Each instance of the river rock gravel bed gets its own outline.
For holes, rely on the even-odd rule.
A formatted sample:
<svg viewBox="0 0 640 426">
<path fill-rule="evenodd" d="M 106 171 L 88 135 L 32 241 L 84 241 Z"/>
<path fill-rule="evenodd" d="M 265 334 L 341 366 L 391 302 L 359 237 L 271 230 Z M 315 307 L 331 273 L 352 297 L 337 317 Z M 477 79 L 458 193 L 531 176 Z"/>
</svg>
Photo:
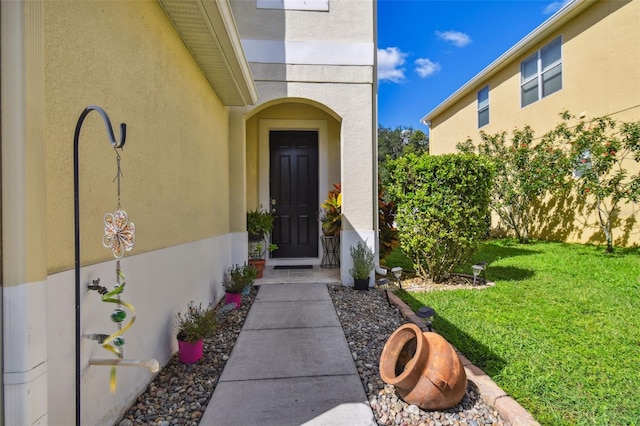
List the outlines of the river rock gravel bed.
<svg viewBox="0 0 640 426">
<path fill-rule="evenodd" d="M 119 426 L 150 425 L 168 426 L 173 425 L 198 425 L 236 341 L 259 288 L 252 288 L 248 295 L 243 295 L 240 308 L 224 314 L 214 337 L 203 340 L 203 358 L 195 364 L 184 364 L 179 361 L 177 353 L 173 356 L 167 365 L 161 369 L 146 389 L 135 401 L 118 424 Z"/>
<path fill-rule="evenodd" d="M 356 366 L 378 425 L 404 425 L 435 426 L 459 425 L 480 426 L 488 424 L 505 425 L 497 411 L 484 404 L 473 383 L 469 382 L 466 392 L 460 404 L 450 409 L 442 411 L 424 411 L 401 400 L 392 386 L 383 383 L 379 374 L 379 358 L 388 336 L 406 321 L 392 302 L 390 307 L 383 291 L 376 289 L 368 291 L 358 291 L 342 286 L 329 286 L 329 291 L 340 320 Z M 143 393 L 139 396 L 117 424 L 121 426 L 146 425 L 198 425 L 214 390 L 257 293 L 257 288 L 253 288 L 250 294 L 243 296 L 241 308 L 226 314 L 215 336 L 204 341 L 203 359 L 194 364 L 181 364 L 176 353 L 164 368 L 162 368 Z"/>
<path fill-rule="evenodd" d="M 387 385 L 381 380 L 379 372 L 379 361 L 382 350 L 389 336 L 401 325 L 407 322 L 393 303 L 389 306 L 383 290 L 375 289 L 364 291 L 357 291 L 341 286 L 331 286 L 330 293 L 370 404 L 379 425 L 405 425 L 436 426 L 459 425 L 479 426 L 488 424 L 505 425 L 498 412 L 483 402 L 473 382 L 469 381 L 465 394 L 461 402 L 453 408 L 441 411 L 424 411 L 415 405 L 408 404 L 400 399 L 393 386 Z"/>
</svg>

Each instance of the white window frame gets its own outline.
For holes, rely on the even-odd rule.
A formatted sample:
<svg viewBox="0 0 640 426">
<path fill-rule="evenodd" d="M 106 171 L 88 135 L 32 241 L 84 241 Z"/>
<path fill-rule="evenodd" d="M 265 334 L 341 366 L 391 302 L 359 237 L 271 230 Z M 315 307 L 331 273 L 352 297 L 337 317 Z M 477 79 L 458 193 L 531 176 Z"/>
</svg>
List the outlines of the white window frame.
<svg viewBox="0 0 640 426">
<path fill-rule="evenodd" d="M 562 66 L 563 62 L 562 41 L 562 37 L 560 36 L 555 39 L 531 55 L 521 62 L 520 67 L 521 82 L 520 86 L 521 100 L 521 109 L 536 102 L 550 95 L 559 91 L 563 88 L 563 75 Z M 543 78 L 545 74 L 553 70 L 558 67 L 560 67 L 560 87 L 556 90 L 545 95 L 543 91 L 544 87 L 544 82 Z M 558 43 L 560 48 L 560 58 L 552 63 L 543 68 L 542 63 L 542 52 L 555 43 Z M 537 98 L 525 104 L 524 94 L 523 90 L 524 86 L 534 81 L 536 81 L 537 87 Z M 530 63 L 535 60 L 537 69 L 536 73 L 530 76 L 525 81 L 524 74 L 524 70 L 525 64 Z"/>
<path fill-rule="evenodd" d="M 487 85 L 477 92 L 477 99 L 478 121 L 478 128 L 481 128 L 489 124 L 490 120 L 489 100 L 489 96 L 490 92 L 489 85 Z M 486 110 L 487 115 L 487 119 L 486 123 L 481 123 L 481 113 L 485 112 Z M 481 101 L 481 94 L 486 91 L 486 101 Z"/>
</svg>

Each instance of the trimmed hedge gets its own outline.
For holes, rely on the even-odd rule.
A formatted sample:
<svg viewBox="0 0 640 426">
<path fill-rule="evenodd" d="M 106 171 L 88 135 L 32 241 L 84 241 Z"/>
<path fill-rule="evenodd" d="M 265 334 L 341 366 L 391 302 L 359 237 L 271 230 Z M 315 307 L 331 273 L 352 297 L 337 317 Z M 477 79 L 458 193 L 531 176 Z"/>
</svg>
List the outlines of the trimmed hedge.
<svg viewBox="0 0 640 426">
<path fill-rule="evenodd" d="M 436 156 L 424 155 L 418 156 L 411 154 L 388 163 L 392 184 L 388 191 L 398 207 L 397 220 L 401 248 L 412 260 L 419 276 L 431 278 L 436 283 L 444 281 L 456 266 L 470 258 L 477 249 L 479 242 L 486 236 L 490 223 L 489 206 L 493 172 L 488 160 L 475 155 L 453 154 Z"/>
</svg>

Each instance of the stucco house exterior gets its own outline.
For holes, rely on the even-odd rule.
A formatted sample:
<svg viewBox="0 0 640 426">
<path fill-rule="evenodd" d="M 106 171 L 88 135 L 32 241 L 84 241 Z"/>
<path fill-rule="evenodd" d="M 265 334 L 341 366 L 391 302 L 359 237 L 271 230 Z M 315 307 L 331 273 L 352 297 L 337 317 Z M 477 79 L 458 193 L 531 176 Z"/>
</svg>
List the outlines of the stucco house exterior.
<svg viewBox="0 0 640 426">
<path fill-rule="evenodd" d="M 127 123 L 127 137 L 121 155 L 120 201 L 116 184 L 117 160 L 99 113 L 88 113 L 81 129 L 79 147 L 80 296 L 81 424 L 108 424 L 114 422 L 151 380 L 151 372 L 142 368 L 118 369 L 116 393 L 109 393 L 109 368 L 89 365 L 89 359 L 113 357 L 87 334 L 114 332 L 110 316 L 113 306 L 101 302 L 98 293 L 84 290 L 97 277 L 109 289 L 117 281 L 114 256 L 103 244 L 105 214 L 122 207 L 136 227 L 136 246 L 119 261 L 128 286 L 121 297 L 136 306 L 136 323 L 126 334 L 125 358 L 156 359 L 163 366 L 177 349 L 172 319 L 192 301 L 217 301 L 223 296 L 222 277 L 227 267 L 247 261 L 246 211 L 254 208 L 277 209 L 292 205 L 292 250 L 268 263 L 321 263 L 320 225 L 314 216 L 333 183 L 341 182 L 344 213 L 341 250 L 341 279 L 349 286 L 350 246 L 362 240 L 376 250 L 377 206 L 375 30 L 375 0 L 133 0 L 129 1 L 0 1 L 2 193 L 2 411 L 4 424 L 75 424 L 75 397 L 74 204 L 73 140 L 78 117 L 90 105 L 100 106 L 109 116 L 117 139 L 120 135 L 119 123 Z"/>
<path fill-rule="evenodd" d="M 430 127 L 430 154 L 456 153 L 456 144 L 470 138 L 478 142 L 481 130 L 490 135 L 530 125 L 537 136 L 541 136 L 561 122 L 559 114 L 565 110 L 584 119 L 607 116 L 619 121 L 638 121 L 640 117 L 640 2 L 628 0 L 617 1 L 601 0 L 572 0 L 536 29 L 511 48 L 426 115 L 421 121 Z M 597 216 L 579 217 L 567 240 L 601 242 L 598 238 Z M 633 230 L 620 242 L 625 245 L 640 242 L 640 232 Z M 622 205 L 621 217 L 628 217 L 636 211 L 636 205 Z"/>
</svg>

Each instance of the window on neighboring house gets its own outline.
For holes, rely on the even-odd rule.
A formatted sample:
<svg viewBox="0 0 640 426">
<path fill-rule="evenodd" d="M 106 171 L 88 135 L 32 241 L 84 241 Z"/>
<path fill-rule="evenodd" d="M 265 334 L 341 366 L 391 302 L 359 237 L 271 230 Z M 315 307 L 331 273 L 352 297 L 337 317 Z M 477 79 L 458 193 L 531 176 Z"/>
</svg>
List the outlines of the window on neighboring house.
<svg viewBox="0 0 640 426">
<path fill-rule="evenodd" d="M 591 162 L 591 155 L 589 150 L 584 150 L 578 157 L 575 162 L 573 169 L 573 177 L 577 179 L 581 177 L 592 167 Z"/>
<path fill-rule="evenodd" d="M 489 86 L 486 86 L 477 93 L 478 117 L 478 128 L 481 128 L 489 123 Z"/>
<path fill-rule="evenodd" d="M 521 106 L 524 107 L 557 91 L 562 88 L 562 67 L 561 36 L 553 41 L 529 57 L 521 63 Z"/>
</svg>

